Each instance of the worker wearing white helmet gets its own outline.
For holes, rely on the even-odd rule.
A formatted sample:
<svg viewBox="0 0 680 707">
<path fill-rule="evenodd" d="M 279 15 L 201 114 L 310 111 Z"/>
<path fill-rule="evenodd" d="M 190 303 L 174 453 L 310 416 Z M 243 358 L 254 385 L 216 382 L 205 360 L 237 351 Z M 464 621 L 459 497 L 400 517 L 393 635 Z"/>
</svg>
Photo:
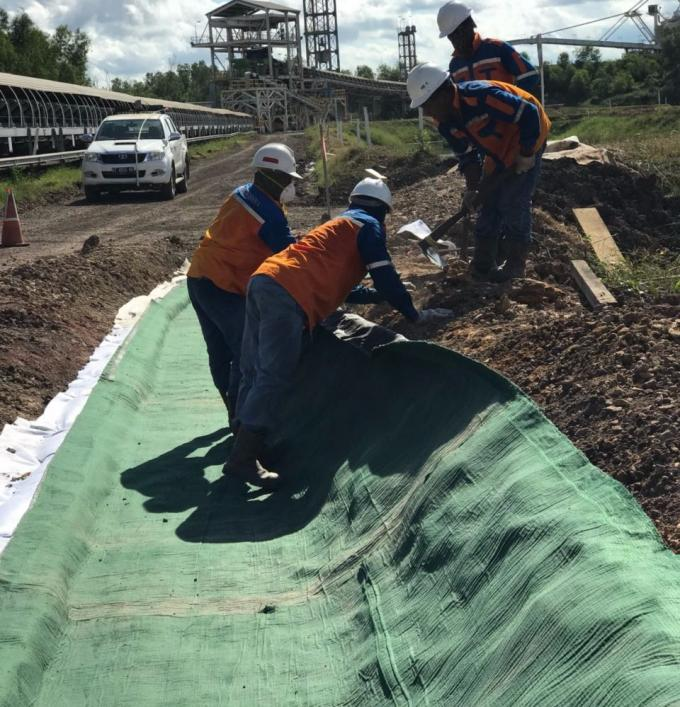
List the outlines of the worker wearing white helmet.
<svg viewBox="0 0 680 707">
<path fill-rule="evenodd" d="M 459 160 L 459 167 L 466 180 L 467 190 L 463 203 L 473 203 L 479 179 L 476 155 L 480 151 L 484 157 L 484 171 L 486 175 L 506 173 L 482 206 L 476 225 L 473 273 L 475 277 L 499 282 L 523 276 L 531 239 L 532 215 L 532 199 L 540 174 L 541 159 L 551 124 L 539 100 L 519 87 L 495 81 L 453 82 L 448 72 L 430 63 L 417 65 L 408 75 L 407 84 L 412 108 L 422 107 L 425 115 L 433 119 Z M 502 237 L 505 257 L 499 258 L 499 244 Z"/>
<path fill-rule="evenodd" d="M 240 381 L 240 359 L 241 341 L 245 316 L 245 296 L 248 279 L 266 258 L 295 242 L 282 207 L 294 194 L 293 180 L 302 178 L 297 172 L 294 154 L 288 146 L 277 143 L 271 143 L 259 148 L 253 159 L 254 181 L 237 188 L 227 199 L 205 233 L 193 256 L 188 274 L 188 288 L 190 299 L 198 317 L 207 348 L 210 368 L 213 381 L 228 410 L 230 421 L 234 414 Z"/>
<path fill-rule="evenodd" d="M 447 2 L 440 8 L 437 19 L 441 38 L 448 38 L 455 49 L 449 68 L 455 82 L 478 80 L 494 80 L 517 85 L 521 88 L 531 93 L 539 83 L 539 72 L 509 44 L 498 39 L 482 38 L 476 31 L 476 25 L 472 17 L 472 11 L 469 6 L 456 2 Z"/>
<path fill-rule="evenodd" d="M 289 389 L 302 351 L 304 332 L 312 330 L 344 302 L 367 303 L 386 301 L 411 321 L 428 321 L 449 315 L 448 310 L 428 310 L 419 313 L 393 265 L 387 249 L 385 219 L 392 206 L 392 194 L 382 179 L 363 179 L 351 192 L 349 208 L 339 216 L 315 228 L 295 244 L 268 259 L 255 271 L 248 288 L 242 355 L 242 382 L 238 400 L 237 415 L 238 430 L 234 447 L 225 469 L 226 474 L 269 489 L 279 485 L 279 475 L 262 466 L 261 459 L 268 436 L 275 426 L 282 399 Z M 368 270 L 376 288 L 359 287 Z"/>
</svg>

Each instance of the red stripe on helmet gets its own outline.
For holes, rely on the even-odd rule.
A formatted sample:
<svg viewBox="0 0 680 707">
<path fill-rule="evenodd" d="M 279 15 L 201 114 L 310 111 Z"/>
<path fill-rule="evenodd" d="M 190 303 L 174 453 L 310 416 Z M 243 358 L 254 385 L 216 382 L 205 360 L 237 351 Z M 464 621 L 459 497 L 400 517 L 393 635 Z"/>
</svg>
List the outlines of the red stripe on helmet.
<svg viewBox="0 0 680 707">
<path fill-rule="evenodd" d="M 263 157 L 263 162 L 267 162 L 275 164 L 279 164 L 279 159 L 277 158 L 271 157 L 265 156 L 267 157 Z"/>
</svg>

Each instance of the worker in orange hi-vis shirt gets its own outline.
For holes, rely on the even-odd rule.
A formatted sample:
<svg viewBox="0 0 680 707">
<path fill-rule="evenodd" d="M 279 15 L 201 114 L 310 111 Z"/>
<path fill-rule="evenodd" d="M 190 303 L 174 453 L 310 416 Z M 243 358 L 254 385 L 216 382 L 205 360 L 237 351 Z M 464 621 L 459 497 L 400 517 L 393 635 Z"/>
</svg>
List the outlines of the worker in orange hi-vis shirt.
<svg viewBox="0 0 680 707">
<path fill-rule="evenodd" d="M 238 188 L 227 198 L 216 217 L 208 228 L 193 256 L 188 274 L 188 289 L 190 298 L 197 315 L 207 347 L 210 369 L 214 384 L 226 405 L 232 427 L 240 379 L 240 353 L 245 314 L 245 299 L 247 284 L 252 274 L 265 259 L 295 242 L 283 210 L 283 204 L 295 196 L 293 179 L 300 179 L 293 152 L 284 144 L 270 143 L 259 149 L 253 158 L 254 181 Z"/>
<path fill-rule="evenodd" d="M 282 400 L 289 390 L 301 355 L 305 331 L 310 331 L 345 302 L 360 303 L 388 302 L 412 322 L 423 323 L 452 316 L 450 310 L 437 309 L 417 310 L 387 251 L 385 219 L 392 206 L 392 196 L 386 184 L 380 179 L 365 179 L 357 184 L 351 194 L 349 208 L 339 216 L 312 230 L 297 243 L 269 258 L 255 272 L 248 287 L 246 318 L 241 358 L 242 379 L 237 408 L 238 433 L 224 473 L 267 489 L 277 488 L 280 475 L 262 466 L 261 461 L 268 435 L 275 429 Z M 359 286 L 368 271 L 375 288 Z"/>
<path fill-rule="evenodd" d="M 496 81 L 471 81 L 458 84 L 452 81 L 449 72 L 430 63 L 415 66 L 407 78 L 407 89 L 412 100 L 411 108 L 421 108 L 426 116 L 432 119 L 458 159 L 459 169 L 467 181 L 462 205 L 474 208 L 482 172 L 488 177 L 495 174 L 495 187 L 487 194 L 477 219 L 475 234 L 475 252 L 472 264 L 472 276 L 500 283 L 524 275 L 532 231 L 532 201 L 540 176 L 541 160 L 551 126 L 551 122 L 539 100 L 519 87 Z M 501 239 L 503 244 L 503 256 L 499 257 Z"/>
<path fill-rule="evenodd" d="M 448 2 L 440 8 L 437 19 L 441 38 L 447 37 L 455 49 L 449 67 L 452 78 L 456 83 L 475 80 L 492 80 L 515 85 L 528 92 L 533 92 L 539 84 L 540 74 L 529 61 L 521 55 L 508 43 L 498 39 L 482 38 L 476 30 L 476 25 L 472 17 L 472 11 L 467 5 L 456 2 Z"/>
</svg>

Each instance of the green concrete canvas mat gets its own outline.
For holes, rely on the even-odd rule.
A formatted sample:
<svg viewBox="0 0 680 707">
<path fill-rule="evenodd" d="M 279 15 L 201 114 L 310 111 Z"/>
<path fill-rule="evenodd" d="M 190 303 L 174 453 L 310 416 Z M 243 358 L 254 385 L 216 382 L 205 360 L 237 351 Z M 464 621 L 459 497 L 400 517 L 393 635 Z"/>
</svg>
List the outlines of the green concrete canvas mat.
<svg viewBox="0 0 680 707">
<path fill-rule="evenodd" d="M 105 374 L 51 465 L 36 500 L 0 561 L 0 704 L 10 706 L 397 705 L 531 706 L 598 705 L 680 705 L 680 563 L 662 544 L 650 520 L 623 487 L 590 464 L 525 395 L 498 374 L 454 352 L 419 342 L 393 343 L 368 355 L 326 332 L 317 333 L 297 375 L 275 442 L 288 490 L 275 494 L 250 493 L 220 472 L 233 438 L 226 431 L 224 409 L 210 382 L 204 345 L 184 286 L 151 308 Z"/>
</svg>

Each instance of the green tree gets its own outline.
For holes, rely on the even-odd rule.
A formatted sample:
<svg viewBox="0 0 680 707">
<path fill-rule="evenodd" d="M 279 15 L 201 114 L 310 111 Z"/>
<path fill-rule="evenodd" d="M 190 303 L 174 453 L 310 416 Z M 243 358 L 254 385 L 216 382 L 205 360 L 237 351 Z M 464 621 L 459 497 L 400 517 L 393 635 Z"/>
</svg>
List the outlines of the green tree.
<svg viewBox="0 0 680 707">
<path fill-rule="evenodd" d="M 612 95 L 627 93 L 633 89 L 633 79 L 630 74 L 624 71 L 619 71 L 615 76 L 612 85 Z"/>
<path fill-rule="evenodd" d="M 10 21 L 7 12 L 0 8 L 0 70 L 23 75 L 82 84 L 88 84 L 87 69 L 87 60 L 90 43 L 88 36 L 80 30 L 71 31 L 67 26 L 59 26 L 52 36 L 39 29 L 25 12 L 18 14 Z"/>
<path fill-rule="evenodd" d="M 24 75 L 45 78 L 53 78 L 55 57 L 50 45 L 49 37 L 35 26 L 30 17 L 24 12 L 12 18 L 9 35 L 16 53 L 15 72 Z"/>
<path fill-rule="evenodd" d="M 673 101 L 680 101 L 680 74 L 677 67 L 680 66 L 680 27 L 664 30 L 661 36 L 661 47 L 664 89 L 665 95 Z"/>
<path fill-rule="evenodd" d="M 381 80 L 396 81 L 402 81 L 402 75 L 401 70 L 398 65 L 391 66 L 387 64 L 383 63 L 378 66 L 377 73 L 377 78 Z"/>
<path fill-rule="evenodd" d="M 610 82 L 607 78 L 599 77 L 593 81 L 591 86 L 591 90 L 593 97 L 601 101 L 607 98 L 610 94 Z"/>
<path fill-rule="evenodd" d="M 366 65 L 358 65 L 355 73 L 357 77 L 374 80 L 375 78 L 375 74 L 373 70 L 370 66 Z"/>
<path fill-rule="evenodd" d="M 9 33 L 10 27 L 8 14 L 5 10 L 0 8 L 0 71 L 11 73 L 15 72 L 15 66 L 17 59 L 15 50 Z"/>
<path fill-rule="evenodd" d="M 51 39 L 51 45 L 56 61 L 57 80 L 73 83 L 82 84 L 88 84 L 87 67 L 87 60 L 90 44 L 90 38 L 78 28 L 74 33 L 65 25 L 59 25 Z"/>
<path fill-rule="evenodd" d="M 584 69 L 588 71 L 591 77 L 596 74 L 601 63 L 601 51 L 591 46 L 584 46 L 576 51 L 574 66 L 578 69 Z"/>
<path fill-rule="evenodd" d="M 571 66 L 571 62 L 569 54 L 567 52 L 563 52 L 559 54 L 557 65 L 564 69 Z"/>
<path fill-rule="evenodd" d="M 589 73 L 583 69 L 577 69 L 574 73 L 570 81 L 567 96 L 569 103 L 576 104 L 586 100 L 590 97 L 591 82 Z"/>
</svg>

